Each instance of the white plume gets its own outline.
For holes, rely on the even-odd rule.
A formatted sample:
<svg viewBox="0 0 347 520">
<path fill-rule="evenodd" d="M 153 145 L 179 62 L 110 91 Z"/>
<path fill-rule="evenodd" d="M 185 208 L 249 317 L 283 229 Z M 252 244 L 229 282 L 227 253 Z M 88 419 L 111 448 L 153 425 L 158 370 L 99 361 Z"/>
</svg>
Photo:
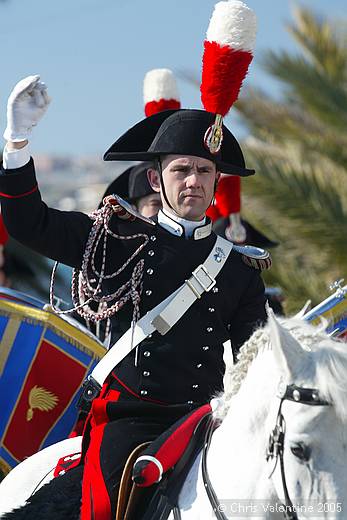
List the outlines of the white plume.
<svg viewBox="0 0 347 520">
<path fill-rule="evenodd" d="M 211 42 L 215 41 L 221 45 L 226 45 L 235 50 L 253 51 L 255 43 L 256 29 L 256 17 L 254 12 L 244 3 L 239 0 L 230 0 L 228 1 L 220 1 L 215 6 L 206 35 L 206 39 Z"/>
<path fill-rule="evenodd" d="M 180 101 L 179 94 L 175 78 L 171 70 L 164 68 L 160 69 L 153 69 L 146 73 L 144 80 L 143 88 L 144 104 L 153 101 L 158 101 L 161 99 L 173 99 Z"/>
</svg>

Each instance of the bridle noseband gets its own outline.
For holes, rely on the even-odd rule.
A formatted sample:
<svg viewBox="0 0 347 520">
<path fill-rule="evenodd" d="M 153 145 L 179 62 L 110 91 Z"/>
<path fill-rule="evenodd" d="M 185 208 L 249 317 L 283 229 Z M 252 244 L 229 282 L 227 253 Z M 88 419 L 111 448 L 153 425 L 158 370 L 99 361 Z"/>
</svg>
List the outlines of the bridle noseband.
<svg viewBox="0 0 347 520">
<path fill-rule="evenodd" d="M 269 439 L 266 456 L 267 461 L 274 459 L 275 463 L 273 469 L 269 477 L 270 478 L 275 470 L 278 460 L 280 461 L 281 477 L 285 501 L 283 514 L 286 520 L 299 520 L 289 495 L 285 475 L 284 460 L 285 422 L 282 412 L 282 405 L 285 400 L 291 401 L 312 406 L 326 406 L 331 404 L 320 397 L 318 389 L 307 388 L 299 387 L 294 384 L 286 385 L 281 381 L 278 388 L 278 395 L 280 402 L 276 420 L 276 424 L 271 433 Z M 211 418 L 206 431 L 202 455 L 202 475 L 205 489 L 217 520 L 227 520 L 209 477 L 207 467 L 207 455 L 213 432 L 216 426 L 215 421 Z"/>
</svg>

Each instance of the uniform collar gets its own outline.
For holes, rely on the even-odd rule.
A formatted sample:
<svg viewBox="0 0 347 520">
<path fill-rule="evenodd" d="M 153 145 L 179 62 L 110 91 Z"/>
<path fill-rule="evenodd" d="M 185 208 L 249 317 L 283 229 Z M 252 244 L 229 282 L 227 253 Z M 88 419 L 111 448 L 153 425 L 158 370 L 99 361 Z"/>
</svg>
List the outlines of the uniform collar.
<svg viewBox="0 0 347 520">
<path fill-rule="evenodd" d="M 158 224 L 172 234 L 176 236 L 183 236 L 190 239 L 197 240 L 202 239 L 210 235 L 212 230 L 212 224 L 210 220 L 206 217 L 200 221 L 192 221 L 181 218 L 171 213 L 166 210 L 160 210 L 158 214 Z"/>
</svg>

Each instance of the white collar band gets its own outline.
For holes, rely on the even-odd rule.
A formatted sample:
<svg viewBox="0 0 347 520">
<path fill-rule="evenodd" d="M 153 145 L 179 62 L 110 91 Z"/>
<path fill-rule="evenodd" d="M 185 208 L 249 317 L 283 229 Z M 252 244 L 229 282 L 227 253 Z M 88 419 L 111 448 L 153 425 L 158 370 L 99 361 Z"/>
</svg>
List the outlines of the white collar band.
<svg viewBox="0 0 347 520">
<path fill-rule="evenodd" d="M 183 236 L 197 240 L 202 239 L 210 235 L 212 230 L 212 224 L 210 220 L 205 217 L 200 221 L 191 221 L 177 216 L 173 214 L 167 210 L 160 210 L 158 214 L 158 224 L 165 229 L 175 236 Z"/>
</svg>

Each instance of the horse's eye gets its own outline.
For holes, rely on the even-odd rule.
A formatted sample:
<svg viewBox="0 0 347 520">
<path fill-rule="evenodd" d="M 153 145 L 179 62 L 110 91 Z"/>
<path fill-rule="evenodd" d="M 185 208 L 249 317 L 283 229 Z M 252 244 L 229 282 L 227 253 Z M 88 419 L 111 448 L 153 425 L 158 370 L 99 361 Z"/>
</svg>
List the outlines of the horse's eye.
<svg viewBox="0 0 347 520">
<path fill-rule="evenodd" d="M 311 451 L 309 447 L 303 443 L 298 443 L 290 447 L 292 454 L 302 461 L 308 461 L 310 457 L 311 453 Z"/>
</svg>

